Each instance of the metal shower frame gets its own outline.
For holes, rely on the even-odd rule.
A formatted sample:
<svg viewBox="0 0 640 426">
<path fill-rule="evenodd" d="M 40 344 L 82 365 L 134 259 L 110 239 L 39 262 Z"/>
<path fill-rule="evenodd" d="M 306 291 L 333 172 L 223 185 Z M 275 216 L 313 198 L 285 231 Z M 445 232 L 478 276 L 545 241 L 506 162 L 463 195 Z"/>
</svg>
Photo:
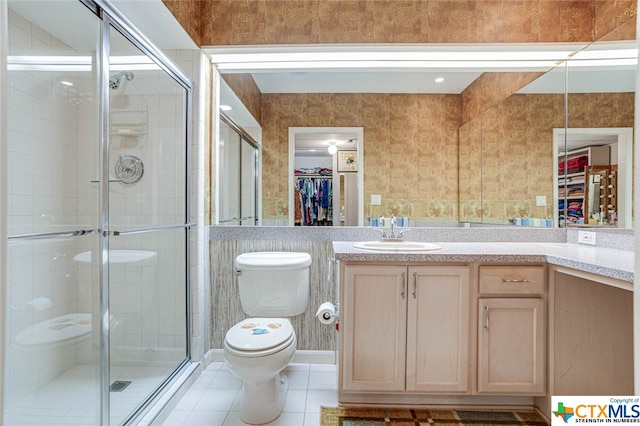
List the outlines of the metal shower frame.
<svg viewBox="0 0 640 426">
<path fill-rule="evenodd" d="M 110 378 L 109 315 L 109 279 L 108 256 L 110 238 L 120 235 L 150 232 L 169 229 L 185 228 L 186 302 L 186 356 L 184 360 L 154 393 L 136 409 L 123 424 L 128 424 L 145 410 L 164 389 L 169 382 L 191 362 L 190 333 L 191 327 L 190 314 L 191 310 L 189 293 L 191 293 L 190 267 L 191 229 L 196 224 L 191 222 L 191 162 L 192 106 L 193 84 L 190 78 L 184 73 L 160 50 L 149 40 L 126 18 L 106 0 L 78 0 L 97 15 L 101 22 L 100 51 L 97 56 L 99 74 L 100 130 L 100 141 L 101 161 L 99 165 L 99 174 L 101 178 L 99 189 L 100 210 L 99 251 L 100 300 L 100 417 L 102 425 L 110 425 L 110 396 L 109 392 Z M 109 74 L 110 28 L 113 28 L 150 58 L 164 71 L 181 85 L 186 92 L 185 107 L 186 178 L 185 183 L 185 223 L 173 225 L 124 231 L 114 231 L 110 230 L 109 209 L 109 143 L 110 137 L 109 86 L 110 78 Z"/>
</svg>

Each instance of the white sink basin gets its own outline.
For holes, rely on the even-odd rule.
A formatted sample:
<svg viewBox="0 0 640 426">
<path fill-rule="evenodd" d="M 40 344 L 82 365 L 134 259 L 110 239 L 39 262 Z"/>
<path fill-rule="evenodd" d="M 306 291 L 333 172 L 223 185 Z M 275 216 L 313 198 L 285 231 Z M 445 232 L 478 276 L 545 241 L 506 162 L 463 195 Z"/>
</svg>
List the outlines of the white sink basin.
<svg viewBox="0 0 640 426">
<path fill-rule="evenodd" d="M 437 244 L 422 242 L 394 241 L 366 241 L 362 242 L 357 242 L 353 244 L 353 247 L 362 249 L 388 251 L 419 251 L 438 250 L 443 248 Z"/>
</svg>

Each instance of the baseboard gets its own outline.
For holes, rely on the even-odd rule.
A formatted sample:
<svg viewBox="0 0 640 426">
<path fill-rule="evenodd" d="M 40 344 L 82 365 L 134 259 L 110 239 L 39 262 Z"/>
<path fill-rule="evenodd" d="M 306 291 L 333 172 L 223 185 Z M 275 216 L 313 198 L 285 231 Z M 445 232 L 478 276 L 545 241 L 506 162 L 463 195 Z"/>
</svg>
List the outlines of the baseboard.
<svg viewBox="0 0 640 426">
<path fill-rule="evenodd" d="M 297 363 L 322 364 L 337 364 L 337 356 L 336 351 L 312 350 L 297 350 L 292 362 Z"/>
<path fill-rule="evenodd" d="M 163 423 L 181 399 L 195 382 L 202 371 L 202 365 L 198 362 L 193 362 L 185 367 L 183 371 L 173 381 L 170 385 L 136 424 L 139 426 L 147 426 L 162 425 Z"/>
<path fill-rule="evenodd" d="M 213 362 L 218 361 L 218 360 L 214 358 L 218 355 L 214 352 L 218 350 L 210 349 L 205 353 L 203 358 L 204 368 L 206 369 L 207 366 Z M 224 359 L 220 360 L 223 361 L 223 360 Z"/>
<path fill-rule="evenodd" d="M 521 396 L 494 396 L 472 395 L 439 395 L 402 393 L 398 394 L 372 393 L 347 393 L 343 392 L 338 395 L 339 405 L 344 406 L 412 406 L 418 408 L 434 408 L 451 409 L 463 407 L 470 409 L 511 409 L 534 410 L 533 397 Z"/>
<path fill-rule="evenodd" d="M 322 364 L 336 364 L 337 359 L 335 351 L 317 350 L 297 350 L 295 354 L 292 362 L 297 363 Z M 223 349 L 210 349 L 205 355 L 205 361 L 206 365 L 212 362 L 224 362 L 224 354 Z"/>
</svg>

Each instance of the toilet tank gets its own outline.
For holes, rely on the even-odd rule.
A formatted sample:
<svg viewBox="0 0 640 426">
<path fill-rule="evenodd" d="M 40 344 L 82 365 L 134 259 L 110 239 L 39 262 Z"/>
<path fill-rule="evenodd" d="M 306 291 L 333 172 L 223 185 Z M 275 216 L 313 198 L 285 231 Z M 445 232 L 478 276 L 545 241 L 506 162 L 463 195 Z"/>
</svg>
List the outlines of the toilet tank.
<svg viewBox="0 0 640 426">
<path fill-rule="evenodd" d="M 236 257 L 235 264 L 240 300 L 243 311 L 250 316 L 265 317 L 286 317 L 298 315 L 306 311 L 309 294 L 309 271 L 311 263 L 311 257 L 308 253 L 296 252 L 252 252 L 242 254 Z"/>
</svg>

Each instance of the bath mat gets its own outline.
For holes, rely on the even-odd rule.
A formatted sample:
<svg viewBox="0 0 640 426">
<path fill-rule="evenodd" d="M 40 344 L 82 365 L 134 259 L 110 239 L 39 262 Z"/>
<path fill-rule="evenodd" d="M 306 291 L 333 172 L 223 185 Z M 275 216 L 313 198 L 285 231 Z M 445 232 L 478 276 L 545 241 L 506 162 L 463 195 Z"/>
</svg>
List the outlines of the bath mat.
<svg viewBox="0 0 640 426">
<path fill-rule="evenodd" d="M 436 410 L 430 409 L 355 407 L 321 407 L 320 420 L 320 426 L 392 426 L 457 425 L 462 426 L 467 425 L 471 426 L 488 425 L 513 425 L 546 426 L 550 424 L 536 412 L 499 410 L 486 411 L 462 409 L 458 410 Z"/>
</svg>

